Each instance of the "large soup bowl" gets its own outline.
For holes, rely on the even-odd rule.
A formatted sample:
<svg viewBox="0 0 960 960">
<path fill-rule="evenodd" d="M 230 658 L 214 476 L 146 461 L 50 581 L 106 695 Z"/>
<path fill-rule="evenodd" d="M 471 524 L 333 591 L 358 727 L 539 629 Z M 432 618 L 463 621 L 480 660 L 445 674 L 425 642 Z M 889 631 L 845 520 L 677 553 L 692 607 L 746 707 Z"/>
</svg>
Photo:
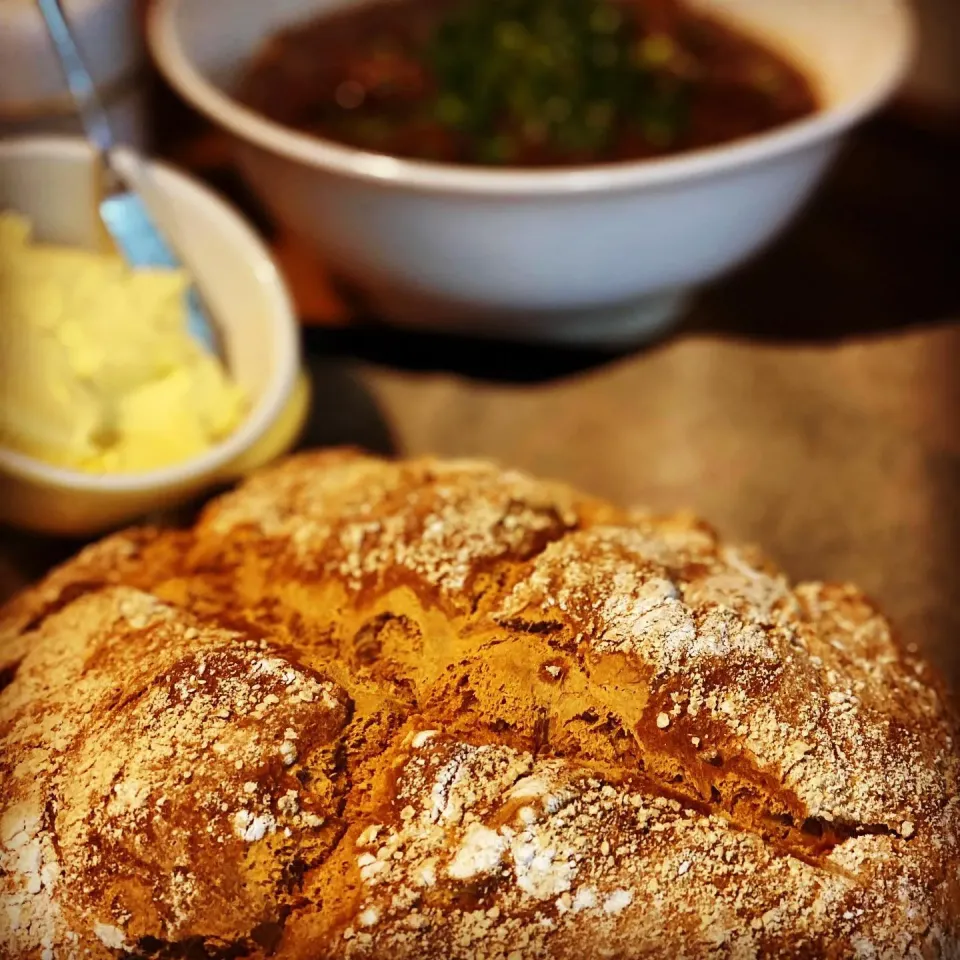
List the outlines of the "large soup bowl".
<svg viewBox="0 0 960 960">
<path fill-rule="evenodd" d="M 698 0 L 697 6 L 771 42 L 806 70 L 821 96 L 822 108 L 811 117 L 741 141 L 663 159 L 549 170 L 493 169 L 405 160 L 364 152 L 288 129 L 244 107 L 234 96 L 239 76 L 264 38 L 283 27 L 362 0 L 157 0 L 152 12 L 148 39 L 161 70 L 182 96 L 233 136 L 238 162 L 257 195 L 286 227 L 309 242 L 326 265 L 361 290 L 380 315 L 399 323 L 479 332 L 530 340 L 612 342 L 645 336 L 670 324 L 690 292 L 742 263 L 780 233 L 814 191 L 847 132 L 890 97 L 908 65 L 914 33 L 905 0 Z"/>
</svg>

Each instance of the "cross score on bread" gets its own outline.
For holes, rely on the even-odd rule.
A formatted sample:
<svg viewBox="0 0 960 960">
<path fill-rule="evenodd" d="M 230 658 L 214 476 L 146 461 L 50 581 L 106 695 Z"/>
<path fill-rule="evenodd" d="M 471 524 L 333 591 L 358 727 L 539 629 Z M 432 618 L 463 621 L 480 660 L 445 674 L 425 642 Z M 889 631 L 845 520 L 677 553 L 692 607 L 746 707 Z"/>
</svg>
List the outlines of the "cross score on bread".
<svg viewBox="0 0 960 960">
<path fill-rule="evenodd" d="M 564 487 L 476 462 L 392 462 L 339 450 L 292 458 L 212 503 L 192 530 L 130 530 L 97 544 L 10 603 L 0 615 L 0 954 L 3 958 L 226 957 L 500 960 L 668 957 L 954 957 L 960 955 L 960 810 L 955 721 L 921 659 L 897 645 L 884 618 L 853 587 L 790 583 L 754 551 L 725 545 L 699 520 L 623 511 Z"/>
</svg>

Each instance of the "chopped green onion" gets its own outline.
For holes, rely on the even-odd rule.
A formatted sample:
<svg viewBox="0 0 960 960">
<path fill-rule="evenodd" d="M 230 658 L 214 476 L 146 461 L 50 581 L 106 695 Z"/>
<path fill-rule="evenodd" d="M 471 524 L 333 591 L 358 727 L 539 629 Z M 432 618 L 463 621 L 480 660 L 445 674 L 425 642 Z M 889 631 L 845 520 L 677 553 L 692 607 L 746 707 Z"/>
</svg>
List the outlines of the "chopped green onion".
<svg viewBox="0 0 960 960">
<path fill-rule="evenodd" d="M 455 130 L 464 138 L 464 148 L 481 162 L 502 163 L 531 149 L 585 155 L 610 149 L 621 132 L 652 130 L 657 145 L 675 140 L 686 121 L 682 100 L 654 81 L 658 71 L 674 57 L 676 50 L 670 38 L 654 34 L 638 46 L 635 38 L 643 26 L 615 0 L 460 0 L 445 14 L 426 52 L 437 90 L 434 114 L 440 123 Z"/>
<path fill-rule="evenodd" d="M 661 67 L 669 64 L 676 54 L 676 48 L 672 38 L 663 34 L 653 34 L 641 40 L 638 46 L 638 58 L 641 63 L 649 67 Z"/>
</svg>

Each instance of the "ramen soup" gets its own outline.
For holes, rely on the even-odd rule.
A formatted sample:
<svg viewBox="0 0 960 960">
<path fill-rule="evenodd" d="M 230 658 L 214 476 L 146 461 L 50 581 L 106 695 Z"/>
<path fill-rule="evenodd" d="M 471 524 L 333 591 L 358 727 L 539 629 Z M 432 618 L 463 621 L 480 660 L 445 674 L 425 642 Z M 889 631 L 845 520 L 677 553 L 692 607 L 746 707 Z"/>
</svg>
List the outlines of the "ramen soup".
<svg viewBox="0 0 960 960">
<path fill-rule="evenodd" d="M 444 163 L 541 167 L 628 161 L 679 153 L 752 136 L 808 116 L 818 108 L 816 94 L 804 73 L 770 47 L 672 0 L 373 0 L 288 29 L 268 40 L 245 72 L 239 93 L 244 103 L 274 121 L 321 138 L 373 152 Z"/>
</svg>

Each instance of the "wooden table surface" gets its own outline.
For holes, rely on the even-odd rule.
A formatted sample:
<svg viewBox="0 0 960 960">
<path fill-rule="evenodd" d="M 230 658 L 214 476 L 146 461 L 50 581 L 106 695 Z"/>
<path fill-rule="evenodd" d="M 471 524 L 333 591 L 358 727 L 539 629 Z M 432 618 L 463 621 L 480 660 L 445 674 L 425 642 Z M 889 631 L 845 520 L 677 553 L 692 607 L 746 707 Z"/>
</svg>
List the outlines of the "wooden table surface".
<svg viewBox="0 0 960 960">
<path fill-rule="evenodd" d="M 631 353 L 613 356 L 398 332 L 353 316 L 319 263 L 268 224 L 228 166 L 222 144 L 202 136 L 183 138 L 172 152 L 240 204 L 271 239 L 290 278 L 305 326 L 305 346 L 316 384 L 316 398 L 305 444 L 358 443 L 383 451 L 495 457 L 539 474 L 563 478 L 618 501 L 695 508 L 729 536 L 760 542 L 796 578 L 855 579 L 879 599 L 906 637 L 927 649 L 954 682 L 960 682 L 960 318 L 960 153 L 954 145 L 885 119 L 862 130 L 815 203 L 783 240 L 748 268 L 701 295 L 674 336 Z M 0 556 L 0 591 L 10 591 L 77 547 L 6 532 Z"/>
</svg>

